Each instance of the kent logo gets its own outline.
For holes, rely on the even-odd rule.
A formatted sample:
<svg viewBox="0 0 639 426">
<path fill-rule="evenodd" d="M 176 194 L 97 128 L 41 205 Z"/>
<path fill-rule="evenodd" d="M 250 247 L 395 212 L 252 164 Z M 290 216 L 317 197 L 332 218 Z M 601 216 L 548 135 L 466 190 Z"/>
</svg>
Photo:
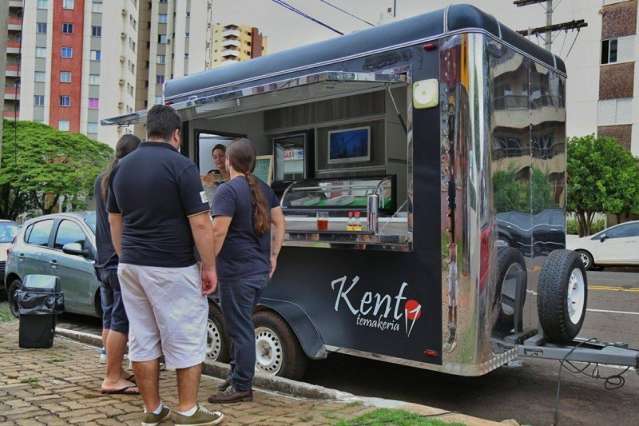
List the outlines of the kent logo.
<svg viewBox="0 0 639 426">
<path fill-rule="evenodd" d="M 382 331 L 400 332 L 402 319 L 403 317 L 406 335 L 410 337 L 415 324 L 422 317 L 422 306 L 419 301 L 405 297 L 404 292 L 409 283 L 403 282 L 395 295 L 376 293 L 369 291 L 365 292 L 359 300 L 353 299 L 348 295 L 360 281 L 359 276 L 354 276 L 349 284 L 347 275 L 331 281 L 331 287 L 333 291 L 337 290 L 334 308 L 336 312 L 340 312 L 340 307 L 344 306 L 356 319 L 356 325 L 371 328 L 376 328 Z"/>
</svg>

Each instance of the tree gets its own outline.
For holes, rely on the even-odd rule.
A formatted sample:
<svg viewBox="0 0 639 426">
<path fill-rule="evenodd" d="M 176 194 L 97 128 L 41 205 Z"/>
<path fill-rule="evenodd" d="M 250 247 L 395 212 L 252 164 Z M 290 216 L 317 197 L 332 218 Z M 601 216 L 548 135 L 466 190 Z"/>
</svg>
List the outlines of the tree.
<svg viewBox="0 0 639 426">
<path fill-rule="evenodd" d="M 568 210 L 575 212 L 578 220 L 580 236 L 590 235 L 595 213 L 601 212 L 619 215 L 630 213 L 639 206 L 639 167 L 635 158 L 612 138 L 589 136 L 570 138 L 568 145 L 568 168 L 567 172 L 568 196 Z"/>
<path fill-rule="evenodd" d="M 497 212 L 508 212 L 512 211 L 527 212 L 535 214 L 554 206 L 552 187 L 547 176 L 540 169 L 533 167 L 530 169 L 532 172 L 530 177 L 522 180 L 513 166 L 505 170 L 496 172 L 493 177 L 494 196 L 495 208 Z"/>
<path fill-rule="evenodd" d="M 90 139 L 83 135 L 59 131 L 43 124 L 24 121 L 13 122 L 4 120 L 3 154 L 0 166 L 0 217 L 14 219 L 18 214 L 31 209 L 39 209 L 45 214 L 52 212 L 62 196 L 75 201 L 74 208 L 85 208 L 85 200 L 92 193 L 94 179 L 104 167 L 113 152 L 109 146 Z"/>
</svg>

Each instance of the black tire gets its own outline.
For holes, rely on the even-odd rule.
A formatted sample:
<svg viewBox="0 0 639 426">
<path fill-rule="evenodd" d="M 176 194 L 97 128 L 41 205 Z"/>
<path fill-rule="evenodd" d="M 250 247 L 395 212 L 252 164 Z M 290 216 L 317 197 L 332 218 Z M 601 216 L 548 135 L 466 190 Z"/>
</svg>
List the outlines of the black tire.
<svg viewBox="0 0 639 426">
<path fill-rule="evenodd" d="M 19 318 L 19 313 L 16 295 L 16 292 L 21 288 L 22 284 L 20 279 L 14 278 L 10 283 L 8 287 L 7 294 L 7 298 L 11 314 L 16 318 Z"/>
<path fill-rule="evenodd" d="M 595 267 L 594 260 L 593 256 L 588 251 L 584 250 L 576 250 L 576 252 L 579 256 L 583 264 L 586 271 L 591 270 Z"/>
<path fill-rule="evenodd" d="M 254 322 L 256 331 L 257 369 L 263 372 L 269 373 L 294 380 L 302 378 L 306 370 L 308 360 L 299 343 L 297 338 L 288 325 L 275 313 L 268 311 L 261 311 L 254 314 Z M 270 351 L 267 357 L 276 361 L 265 366 L 260 363 L 261 351 L 265 349 L 261 345 L 265 342 L 272 343 L 272 345 L 266 348 Z"/>
<path fill-rule="evenodd" d="M 223 315 L 219 307 L 213 302 L 209 300 L 209 312 L 207 326 L 207 360 L 212 361 L 226 363 L 230 362 L 230 346 L 228 336 L 226 335 Z"/>
<path fill-rule="evenodd" d="M 538 301 L 537 305 L 539 318 L 545 337 L 551 342 L 564 344 L 569 343 L 577 336 L 585 319 L 588 291 L 586 271 L 578 253 L 567 250 L 555 250 L 546 259 L 539 276 L 538 291 Z M 575 278 L 580 279 L 583 285 L 581 289 L 583 306 L 579 310 L 579 303 L 574 303 L 569 308 L 569 289 L 573 272 Z M 572 287 L 577 289 L 577 283 Z M 574 316 L 570 317 L 573 311 Z"/>
<path fill-rule="evenodd" d="M 500 328 L 508 331 L 515 328 L 514 320 L 516 311 L 522 311 L 525 303 L 527 283 L 526 263 L 523 256 L 519 250 L 511 247 L 501 247 L 497 253 L 497 282 L 494 308 L 499 310 L 499 313 L 497 322 Z M 511 279 L 513 273 L 520 273 L 519 278 L 522 283 L 519 289 L 520 293 L 519 298 L 519 306 L 516 306 L 516 288 L 504 288 L 504 282 L 506 278 Z M 509 281 L 508 286 L 515 284 Z M 524 316 L 520 314 L 520 319 Z"/>
</svg>

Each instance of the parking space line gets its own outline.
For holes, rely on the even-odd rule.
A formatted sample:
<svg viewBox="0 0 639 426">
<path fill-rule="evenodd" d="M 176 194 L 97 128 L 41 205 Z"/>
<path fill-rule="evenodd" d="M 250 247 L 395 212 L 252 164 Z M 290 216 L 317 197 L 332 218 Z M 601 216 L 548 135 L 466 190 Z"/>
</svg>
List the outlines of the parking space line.
<svg viewBox="0 0 639 426">
<path fill-rule="evenodd" d="M 639 293 L 639 288 L 627 288 L 618 286 L 614 286 L 601 284 L 591 284 L 588 286 L 589 290 L 596 291 L 603 291 L 620 292 Z"/>
<path fill-rule="evenodd" d="M 639 315 L 639 312 L 621 311 L 610 310 L 598 309 L 592 309 L 591 308 L 587 309 L 588 312 L 603 313 L 621 314 L 628 315 Z"/>
</svg>

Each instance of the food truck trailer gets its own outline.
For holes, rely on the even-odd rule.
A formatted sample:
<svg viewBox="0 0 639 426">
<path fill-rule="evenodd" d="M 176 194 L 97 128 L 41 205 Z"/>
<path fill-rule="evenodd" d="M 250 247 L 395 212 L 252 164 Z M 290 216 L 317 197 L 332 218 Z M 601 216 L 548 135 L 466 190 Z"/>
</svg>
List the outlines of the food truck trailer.
<svg viewBox="0 0 639 426">
<path fill-rule="evenodd" d="M 258 370 L 297 379 L 303 374 L 307 359 L 323 359 L 332 351 L 464 376 L 481 376 L 520 356 L 609 363 L 637 367 L 638 353 L 626 347 L 575 340 L 585 318 L 588 294 L 586 273 L 577 255 L 565 249 L 566 166 L 565 105 L 566 67 L 560 58 L 537 46 L 475 7 L 459 5 L 321 42 L 165 82 L 164 103 L 173 106 L 183 118 L 183 151 L 207 174 L 213 144 L 247 136 L 254 142 L 259 155 L 256 173 L 278 193 L 286 219 L 286 235 L 277 270 L 264 293 L 255 315 Z M 228 342 L 219 308 L 213 300 L 209 324 L 209 356 L 215 360 L 228 360 Z M 144 122 L 144 111 L 104 120 L 103 124 L 127 126 Z"/>
</svg>

